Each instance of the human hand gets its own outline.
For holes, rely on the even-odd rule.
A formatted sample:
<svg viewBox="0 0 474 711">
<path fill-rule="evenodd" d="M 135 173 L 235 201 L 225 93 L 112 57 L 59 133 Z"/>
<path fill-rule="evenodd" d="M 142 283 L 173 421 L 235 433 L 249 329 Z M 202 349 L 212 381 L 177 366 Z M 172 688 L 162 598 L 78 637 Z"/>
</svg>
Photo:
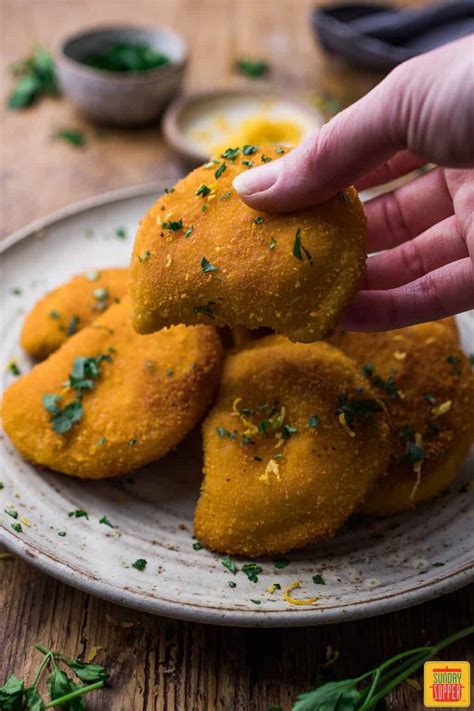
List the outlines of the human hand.
<svg viewBox="0 0 474 711">
<path fill-rule="evenodd" d="M 365 277 L 360 290 L 344 317 L 342 327 L 353 330 L 386 330 L 451 315 L 474 307 L 474 170 L 469 170 L 474 164 L 474 38 L 468 37 L 406 62 L 398 67 L 365 97 L 336 116 L 317 133 L 281 159 L 247 171 L 235 178 L 234 187 L 251 208 L 268 211 L 284 211 L 310 206 L 325 200 L 352 183 L 362 190 L 400 177 L 430 161 L 441 166 L 384 195 L 375 198 L 364 204 L 369 225 L 368 250 L 382 252 L 369 258 Z"/>
</svg>

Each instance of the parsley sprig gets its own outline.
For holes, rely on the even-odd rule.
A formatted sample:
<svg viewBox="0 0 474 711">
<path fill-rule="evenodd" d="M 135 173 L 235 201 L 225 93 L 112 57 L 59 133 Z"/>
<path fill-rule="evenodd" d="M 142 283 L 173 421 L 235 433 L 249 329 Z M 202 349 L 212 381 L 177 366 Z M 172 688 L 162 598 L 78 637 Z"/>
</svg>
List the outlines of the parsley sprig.
<svg viewBox="0 0 474 711">
<path fill-rule="evenodd" d="M 300 695 L 292 707 L 292 711 L 336 711 L 340 709 L 346 711 L 369 711 L 376 708 L 379 703 L 389 692 L 409 677 L 426 662 L 438 654 L 442 649 L 455 642 L 474 633 L 474 626 L 470 626 L 450 635 L 436 644 L 429 646 L 416 648 L 397 654 L 359 677 L 323 683 L 312 691 Z"/>
<path fill-rule="evenodd" d="M 31 684 L 27 685 L 13 673 L 0 689 L 0 708 L 6 711 L 20 711 L 25 708 L 37 711 L 57 707 L 73 708 L 80 711 L 86 708 L 82 697 L 94 690 L 104 687 L 109 676 L 102 666 L 68 658 L 37 643 L 34 647 L 44 655 Z M 44 701 L 37 687 L 46 669 L 50 672 L 46 682 L 51 701 Z M 58 665 L 61 663 L 70 669 L 85 685 L 78 684 Z"/>
</svg>

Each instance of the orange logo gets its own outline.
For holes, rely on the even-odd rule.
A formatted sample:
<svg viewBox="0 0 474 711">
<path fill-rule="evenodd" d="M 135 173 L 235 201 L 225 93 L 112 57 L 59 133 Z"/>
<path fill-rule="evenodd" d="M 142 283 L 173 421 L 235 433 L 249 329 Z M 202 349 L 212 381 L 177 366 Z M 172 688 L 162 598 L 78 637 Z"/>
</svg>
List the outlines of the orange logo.
<svg viewBox="0 0 474 711">
<path fill-rule="evenodd" d="M 468 708 L 470 705 L 470 666 L 469 662 L 461 662 L 457 661 L 447 662 L 426 662 L 424 665 L 424 703 L 425 707 L 432 708 L 440 707 L 449 708 Z"/>
</svg>

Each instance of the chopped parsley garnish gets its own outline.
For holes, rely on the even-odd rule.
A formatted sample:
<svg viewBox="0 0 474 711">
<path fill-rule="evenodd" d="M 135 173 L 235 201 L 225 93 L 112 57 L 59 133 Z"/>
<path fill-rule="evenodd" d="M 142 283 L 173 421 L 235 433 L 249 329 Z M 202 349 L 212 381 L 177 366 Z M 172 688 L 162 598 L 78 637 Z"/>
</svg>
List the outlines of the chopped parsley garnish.
<svg viewBox="0 0 474 711">
<path fill-rule="evenodd" d="M 251 445 L 256 443 L 251 439 L 251 438 L 246 435 L 243 435 L 241 439 L 242 444 L 245 445 Z"/>
<path fill-rule="evenodd" d="M 110 72 L 138 74 L 137 73 L 157 68 L 169 64 L 170 60 L 167 55 L 159 51 L 149 43 L 145 42 L 139 42 L 119 41 L 104 47 L 95 53 L 87 56 L 82 59 L 82 63 L 100 70 Z"/>
<path fill-rule="evenodd" d="M 200 264 L 203 272 L 206 273 L 216 271 L 218 271 L 218 267 L 212 264 L 204 257 L 202 257 Z"/>
<path fill-rule="evenodd" d="M 383 390 L 389 394 L 392 399 L 396 399 L 400 397 L 400 394 L 397 385 L 393 376 L 390 376 L 385 380 L 378 375 L 374 374 L 371 379 L 372 385 Z"/>
<path fill-rule="evenodd" d="M 295 235 L 293 246 L 293 256 L 298 259 L 302 261 L 304 260 L 303 253 L 307 259 L 311 266 L 313 266 L 313 262 L 311 254 L 306 249 L 302 244 L 301 239 L 301 228 L 298 228 Z"/>
<path fill-rule="evenodd" d="M 237 158 L 240 152 L 240 147 L 235 147 L 237 148 L 228 148 L 225 150 L 221 156 L 222 158 L 227 159 L 233 161 Z"/>
<path fill-rule="evenodd" d="M 220 200 L 226 200 L 232 197 L 232 192 L 231 191 L 224 193 L 220 198 Z"/>
<path fill-rule="evenodd" d="M 320 422 L 320 417 L 317 415 L 313 415 L 308 418 L 307 423 L 307 427 L 311 429 L 313 429 L 317 428 Z"/>
<path fill-rule="evenodd" d="M 11 523 L 11 527 L 15 532 L 19 533 L 22 533 L 23 531 L 22 527 L 20 523 L 13 523 L 12 525 Z"/>
<path fill-rule="evenodd" d="M 22 289 L 18 287 L 15 287 L 11 289 L 11 294 L 14 295 L 18 296 L 22 294 Z"/>
<path fill-rule="evenodd" d="M 242 566 L 242 571 L 248 578 L 251 582 L 256 583 L 258 582 L 258 575 L 263 571 L 262 567 L 255 563 L 247 563 Z"/>
<path fill-rule="evenodd" d="M 202 549 L 202 545 L 198 542 L 197 542 L 192 545 L 194 546 L 192 546 L 195 551 L 198 551 Z"/>
<path fill-rule="evenodd" d="M 179 220 L 164 222 L 162 222 L 161 225 L 162 228 L 168 230 L 173 231 L 173 232 L 181 230 L 183 226 L 183 220 L 181 219 Z"/>
<path fill-rule="evenodd" d="M 45 49 L 38 47 L 32 55 L 14 64 L 12 68 L 12 71 L 17 81 L 16 85 L 8 98 L 8 107 L 11 109 L 22 109 L 34 103 L 43 95 L 57 95 L 59 92 L 55 75 L 53 58 Z"/>
<path fill-rule="evenodd" d="M 112 362 L 111 356 L 107 354 L 102 354 L 95 357 L 87 357 L 79 356 L 74 359 L 73 367 L 68 379 L 65 384 L 69 388 L 75 389 L 77 397 L 82 397 L 82 390 L 89 390 L 93 389 L 95 382 L 101 374 L 103 362 Z"/>
<path fill-rule="evenodd" d="M 405 449 L 403 456 L 403 460 L 411 464 L 414 464 L 418 462 L 422 462 L 426 457 L 426 453 L 425 449 L 421 446 L 412 441 L 407 441 Z"/>
<path fill-rule="evenodd" d="M 184 237 L 187 238 L 190 236 L 193 231 L 193 226 L 189 226 L 184 232 Z"/>
<path fill-rule="evenodd" d="M 8 365 L 7 368 L 10 373 L 15 376 L 20 376 L 21 372 L 15 360 L 11 360 Z"/>
<path fill-rule="evenodd" d="M 228 429 L 221 427 L 216 427 L 216 431 L 219 437 L 222 438 L 227 437 L 230 439 L 234 440 L 236 439 L 236 435 L 228 430 Z"/>
<path fill-rule="evenodd" d="M 55 311 L 54 309 L 49 312 L 49 317 L 54 320 L 56 320 L 60 318 L 60 314 L 56 309 Z"/>
<path fill-rule="evenodd" d="M 259 456 L 254 456 L 254 460 L 258 462 L 262 462 L 264 460 Z"/>
<path fill-rule="evenodd" d="M 52 430 L 60 434 L 64 434 L 71 429 L 72 425 L 80 420 L 83 414 L 83 408 L 81 400 L 83 390 L 90 390 L 95 386 L 95 381 L 99 376 L 101 372 L 101 365 L 103 361 L 111 362 L 111 355 L 100 355 L 96 357 L 76 357 L 73 364 L 73 367 L 65 386 L 75 390 L 77 399 L 70 402 L 62 408 L 58 405 L 62 397 L 55 394 L 45 394 L 42 399 L 43 405 L 51 415 L 50 421 Z"/>
<path fill-rule="evenodd" d="M 370 379 L 373 375 L 375 371 L 375 369 L 374 365 L 370 363 L 367 363 L 362 365 L 360 369 L 363 375 L 368 378 Z"/>
<path fill-rule="evenodd" d="M 254 162 L 250 160 L 243 160 L 241 164 L 247 167 L 250 168 L 254 166 Z"/>
<path fill-rule="evenodd" d="M 68 336 L 74 335 L 76 333 L 78 324 L 79 324 L 79 318 L 77 315 L 73 315 L 67 327 L 67 331 L 66 331 Z"/>
<path fill-rule="evenodd" d="M 430 403 L 431 404 L 435 404 L 436 402 L 436 397 L 431 393 L 425 393 L 423 396 L 426 402 Z"/>
<path fill-rule="evenodd" d="M 244 145 L 242 151 L 243 155 L 252 155 L 257 152 L 258 148 L 258 146 L 254 145 Z"/>
<path fill-rule="evenodd" d="M 120 239 L 125 239 L 127 238 L 127 234 L 125 228 L 121 227 L 120 227 L 115 230 L 115 235 Z"/>
<path fill-rule="evenodd" d="M 88 279 L 86 280 L 91 282 L 93 281 L 97 281 L 99 277 L 99 272 L 95 271 L 89 271 L 85 273 L 85 278 Z"/>
<path fill-rule="evenodd" d="M 137 259 L 139 262 L 143 262 L 147 261 L 150 257 L 151 256 L 151 252 L 149 250 L 145 250 L 142 255 L 137 255 Z"/>
<path fill-rule="evenodd" d="M 243 58 L 237 60 L 235 64 L 236 70 L 240 73 L 245 75 L 251 78 L 258 78 L 268 73 L 270 67 L 268 63 L 262 60 L 254 60 L 247 58 Z"/>
<path fill-rule="evenodd" d="M 368 421 L 375 413 L 383 411 L 383 406 L 377 400 L 353 397 L 349 398 L 342 394 L 338 399 L 338 404 L 336 408 L 336 414 L 340 416 L 343 415 L 346 423 L 350 430 L 354 431 L 357 421 Z"/>
<path fill-rule="evenodd" d="M 261 162 L 264 163 L 268 163 L 272 161 L 272 158 L 264 154 L 261 157 Z"/>
<path fill-rule="evenodd" d="M 290 562 L 290 561 L 285 558 L 281 558 L 273 561 L 274 566 L 278 569 L 282 569 L 288 566 Z"/>
<path fill-rule="evenodd" d="M 297 433 L 298 429 L 288 424 L 284 424 L 281 429 L 281 434 L 283 439 L 286 440 L 290 438 L 293 434 Z"/>
<path fill-rule="evenodd" d="M 235 563 L 229 556 L 230 555 L 226 555 L 221 561 L 222 565 L 226 568 L 234 575 L 237 573 L 238 569 Z"/>
<path fill-rule="evenodd" d="M 128 446 L 133 446 L 137 443 L 137 439 L 135 438 L 132 438 L 127 441 Z"/>
<path fill-rule="evenodd" d="M 226 164 L 223 162 L 216 170 L 214 174 L 215 178 L 217 179 L 225 172 L 226 168 Z"/>
<path fill-rule="evenodd" d="M 432 564 L 432 567 L 441 567 L 445 565 L 445 563 L 441 562 L 436 562 Z"/>
<path fill-rule="evenodd" d="M 168 368 L 166 372 L 166 377 L 170 378 L 173 377 L 174 373 L 173 369 L 169 368 Z"/>
<path fill-rule="evenodd" d="M 85 511 L 81 509 L 77 509 L 68 513 L 68 517 L 73 518 L 80 518 L 84 517 L 87 519 L 89 519 L 88 513 Z"/>
<path fill-rule="evenodd" d="M 272 238 L 269 245 L 269 251 L 271 251 L 275 248 L 276 244 L 277 244 L 275 239 L 273 238 Z"/>
<path fill-rule="evenodd" d="M 209 301 L 206 305 L 198 306 L 193 307 L 193 312 L 197 314 L 204 314 L 213 319 L 215 319 L 216 318 L 214 313 L 211 307 L 216 305 L 216 302 L 212 301 Z"/>
<path fill-rule="evenodd" d="M 201 196 L 204 198 L 210 194 L 211 193 L 211 189 L 205 184 L 201 184 L 198 188 L 195 193 L 196 196 Z"/>
<path fill-rule="evenodd" d="M 250 603 L 251 602 L 256 605 L 260 605 L 261 604 L 261 600 L 257 599 L 250 599 Z"/>
<path fill-rule="evenodd" d="M 229 582 L 228 580 L 228 586 L 231 588 L 235 588 L 236 586 L 236 585 L 235 581 L 230 580 Z"/>
<path fill-rule="evenodd" d="M 115 527 L 108 519 L 105 515 L 100 518 L 99 523 L 102 524 L 106 525 L 112 528 L 116 528 Z"/>
<path fill-rule="evenodd" d="M 18 513 L 16 510 L 10 509 L 4 509 L 5 513 L 11 517 L 15 519 L 19 518 L 18 517 Z"/>
<path fill-rule="evenodd" d="M 322 575 L 320 574 L 315 574 L 312 578 L 312 579 L 315 584 L 324 585 L 326 584 L 324 579 Z"/>
<path fill-rule="evenodd" d="M 200 209 L 201 209 L 201 213 L 202 211 L 203 213 L 208 211 L 208 205 L 204 204 L 205 205 L 202 205 Z"/>
<path fill-rule="evenodd" d="M 265 219 L 263 216 L 259 215 L 260 216 L 255 217 L 254 222 L 255 224 L 259 225 L 264 223 Z"/>
<path fill-rule="evenodd" d="M 458 375 L 462 374 L 461 373 L 461 360 L 460 356 L 456 355 L 449 355 L 447 358 L 447 362 L 452 366 L 452 370 L 453 374 Z"/>
<path fill-rule="evenodd" d="M 132 565 L 132 567 L 141 572 L 146 568 L 147 564 L 147 560 L 145 559 L 137 559 Z"/>
<path fill-rule="evenodd" d="M 80 131 L 73 129 L 62 129 L 55 132 L 54 138 L 64 141 L 75 147 L 83 147 L 86 143 L 86 138 L 84 134 Z"/>
<path fill-rule="evenodd" d="M 60 531 L 56 534 L 61 537 L 64 537 L 68 534 L 64 531 Z"/>
<path fill-rule="evenodd" d="M 59 395 L 53 395 L 47 394 L 43 396 L 43 405 L 47 411 L 51 414 L 50 422 L 52 430 L 59 434 L 63 434 L 69 431 L 73 425 L 81 419 L 83 414 L 83 407 L 80 400 L 73 400 L 62 408 L 59 407 L 58 402 L 61 399 Z"/>
<path fill-rule="evenodd" d="M 285 150 L 283 148 L 279 147 L 280 148 L 275 148 L 275 153 L 282 155 L 285 154 Z"/>
<path fill-rule="evenodd" d="M 167 194 L 169 194 L 175 191 L 176 190 L 172 187 L 168 187 L 164 189 L 164 193 Z"/>
</svg>

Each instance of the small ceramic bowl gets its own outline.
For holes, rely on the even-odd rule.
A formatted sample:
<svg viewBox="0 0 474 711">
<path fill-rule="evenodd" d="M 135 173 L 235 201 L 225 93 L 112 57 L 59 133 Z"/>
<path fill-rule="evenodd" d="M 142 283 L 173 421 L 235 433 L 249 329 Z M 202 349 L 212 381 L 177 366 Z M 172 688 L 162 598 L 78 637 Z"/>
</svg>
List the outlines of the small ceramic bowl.
<svg viewBox="0 0 474 711">
<path fill-rule="evenodd" d="M 300 141 L 311 132 L 320 128 L 324 122 L 324 118 L 317 109 L 300 97 L 270 89 L 246 88 L 216 90 L 198 93 L 177 98 L 169 107 L 164 114 L 162 125 L 165 138 L 178 154 L 190 165 L 196 165 L 207 161 L 213 151 L 210 144 L 219 145 L 225 143 L 228 135 L 236 132 L 243 122 L 255 116 L 263 115 L 271 121 L 291 121 L 298 125 L 301 131 Z M 249 142 L 260 142 L 253 139 Z"/>
<path fill-rule="evenodd" d="M 62 42 L 57 53 L 57 68 L 59 83 L 64 94 L 88 117 L 99 122 L 121 125 L 143 124 L 157 118 L 166 106 L 180 89 L 188 56 L 187 46 L 182 37 L 165 27 L 149 28 L 118 26 L 91 29 L 71 36 Z M 169 64 L 137 73 L 112 72 L 85 65 L 84 60 L 89 56 L 97 53 L 119 42 L 145 43 L 169 57 Z"/>
</svg>

